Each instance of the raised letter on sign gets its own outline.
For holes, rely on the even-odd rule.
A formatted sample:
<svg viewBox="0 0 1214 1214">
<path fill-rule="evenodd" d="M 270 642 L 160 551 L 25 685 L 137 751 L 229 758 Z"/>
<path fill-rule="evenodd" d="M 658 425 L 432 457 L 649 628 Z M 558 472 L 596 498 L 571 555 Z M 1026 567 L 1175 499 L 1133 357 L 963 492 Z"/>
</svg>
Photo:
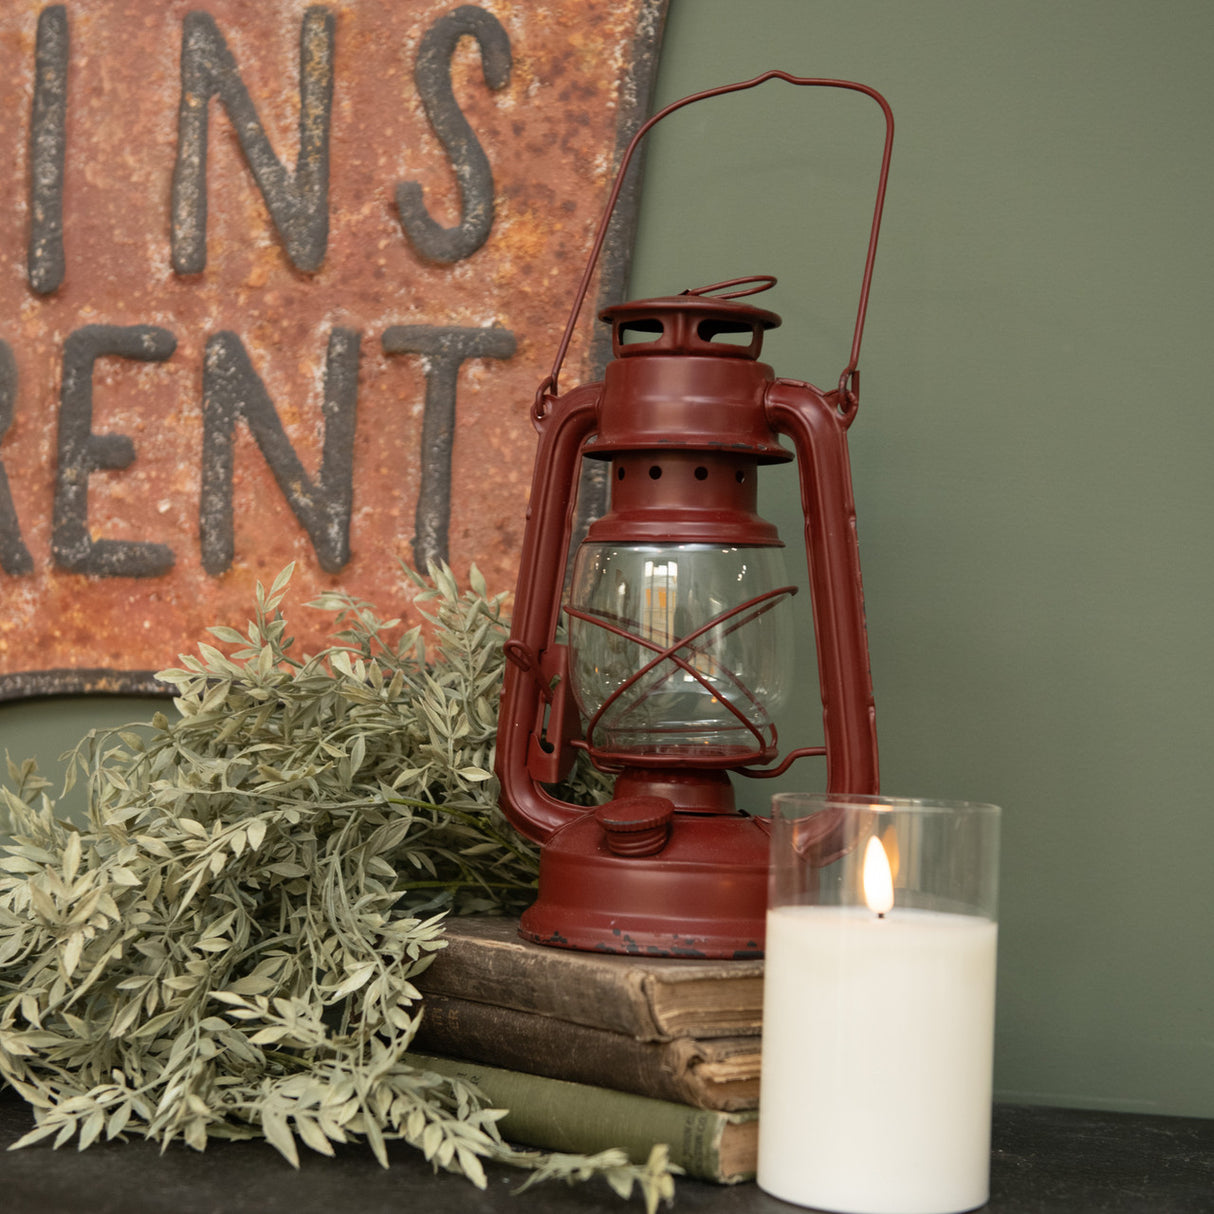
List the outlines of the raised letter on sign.
<svg viewBox="0 0 1214 1214">
<path fill-rule="evenodd" d="M 168 330 L 148 325 L 121 326 L 89 325 L 70 333 L 64 347 L 52 540 L 52 552 L 56 566 L 73 572 L 108 577 L 153 577 L 166 573 L 174 563 L 174 554 L 167 545 L 138 541 L 93 540 L 88 526 L 88 482 L 92 471 L 125 469 L 135 458 L 134 442 L 126 435 L 92 433 L 92 378 L 95 359 L 109 355 L 141 361 L 163 361 L 176 349 L 176 340 Z"/>
<path fill-rule="evenodd" d="M 390 326 L 381 337 L 384 351 L 389 354 L 418 354 L 426 356 L 424 363 L 426 386 L 421 447 L 421 472 L 413 544 L 414 566 L 423 571 L 433 562 L 445 562 L 448 558 L 448 536 L 451 500 L 451 462 L 455 423 L 457 376 L 460 366 L 466 359 L 479 357 L 510 358 L 517 348 L 514 334 L 506 329 L 420 326 Z"/>
<path fill-rule="evenodd" d="M 413 74 L 429 121 L 451 159 L 461 198 L 461 217 L 458 225 L 447 229 L 432 219 L 426 209 L 421 185 L 414 180 L 397 185 L 396 202 L 404 232 L 422 257 L 448 264 L 468 257 L 485 243 L 494 220 L 494 188 L 490 162 L 455 99 L 450 76 L 450 60 L 460 39 L 467 34 L 475 38 L 480 46 L 484 80 L 491 89 L 500 90 L 509 82 L 512 65 L 508 34 L 495 17 L 477 6 L 464 5 L 436 21 L 422 38 Z"/>
<path fill-rule="evenodd" d="M 32 558 L 22 539 L 4 464 L 0 461 L 0 570 L 9 575 L 27 574 L 33 570 Z M 2 441 L 12 421 L 17 383 L 16 363 L 9 345 L 0 339 L 0 441 Z"/>
<path fill-rule="evenodd" d="M 35 59 L 35 78 L 31 118 L 29 201 L 30 221 L 27 260 L 27 279 L 32 289 L 40 294 L 50 294 L 61 284 L 64 276 L 64 260 L 62 214 L 69 35 L 66 13 L 63 4 L 44 8 L 38 19 Z"/>
<path fill-rule="evenodd" d="M 173 174 L 171 252 L 174 271 L 180 274 L 200 273 L 205 267 L 207 203 L 206 181 L 209 99 L 217 96 L 227 113 L 290 261 L 298 270 L 310 272 L 320 267 L 327 247 L 328 211 L 329 138 L 333 82 L 334 19 L 327 9 L 317 6 L 305 10 L 300 33 L 300 100 L 299 153 L 295 173 L 289 173 L 275 155 L 229 49 L 213 18 L 205 12 L 191 11 L 184 17 L 181 62 L 182 91 L 179 110 L 177 156 Z"/>
<path fill-rule="evenodd" d="M 243 420 L 253 435 L 283 495 L 310 538 L 323 571 L 337 573 L 350 559 L 349 535 L 353 493 L 353 446 L 355 429 L 360 338 L 358 331 L 335 328 L 330 335 L 326 360 L 323 403 L 324 433 L 320 472 L 316 484 L 308 477 L 283 429 L 278 413 L 236 333 L 220 332 L 207 341 L 203 377 L 203 442 L 200 514 L 201 559 L 206 572 L 216 577 L 230 566 L 234 556 L 233 498 L 234 431 L 237 420 Z"/>
</svg>

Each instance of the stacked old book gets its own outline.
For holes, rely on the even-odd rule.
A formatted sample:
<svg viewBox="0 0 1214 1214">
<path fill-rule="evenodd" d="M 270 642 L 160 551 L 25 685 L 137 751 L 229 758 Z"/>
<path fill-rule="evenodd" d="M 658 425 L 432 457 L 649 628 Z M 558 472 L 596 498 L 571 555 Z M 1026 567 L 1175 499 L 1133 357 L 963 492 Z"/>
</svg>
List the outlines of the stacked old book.
<svg viewBox="0 0 1214 1214">
<path fill-rule="evenodd" d="M 472 916 L 447 923 L 448 946 L 415 982 L 424 995 L 422 1025 L 412 1047 L 428 1066 L 475 1081 L 493 1104 L 512 1110 L 500 1127 L 508 1139 L 553 1150 L 587 1152 L 620 1145 L 641 1161 L 655 1142 L 668 1143 L 672 1160 L 692 1176 L 727 1183 L 752 1177 L 756 1158 L 762 988 L 762 960 L 706 960 L 579 952 L 536 945 L 520 939 L 517 919 Z"/>
</svg>

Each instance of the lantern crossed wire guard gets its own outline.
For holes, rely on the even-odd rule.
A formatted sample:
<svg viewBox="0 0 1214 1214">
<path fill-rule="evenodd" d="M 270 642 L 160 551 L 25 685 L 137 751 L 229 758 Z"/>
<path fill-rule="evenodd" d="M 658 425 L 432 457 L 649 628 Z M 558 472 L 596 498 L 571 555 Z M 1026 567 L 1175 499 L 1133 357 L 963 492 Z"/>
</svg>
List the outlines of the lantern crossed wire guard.
<svg viewBox="0 0 1214 1214">
<path fill-rule="evenodd" d="M 534 420 L 539 437 L 502 697 L 496 762 L 505 813 L 520 832 L 541 843 L 539 896 L 522 918 L 522 934 L 542 943 L 581 949 L 727 957 L 762 953 L 766 902 L 768 823 L 737 810 L 729 775 L 775 776 L 804 754 L 825 755 L 830 792 L 878 792 L 876 738 L 846 433 L 857 409 L 857 360 L 892 140 L 892 118 L 884 99 L 866 86 L 772 73 L 677 101 L 643 125 L 626 153 L 551 374 L 537 392 Z M 832 393 L 776 376 L 759 358 L 764 333 L 781 322 L 777 315 L 738 300 L 775 283 L 773 278 L 739 280 L 683 295 L 615 305 L 600 314 L 612 326 L 613 356 L 602 381 L 557 394 L 557 377 L 632 151 L 649 128 L 668 113 L 703 97 L 750 87 L 775 77 L 794 83 L 855 89 L 877 99 L 886 115 L 886 143 L 850 364 Z M 792 638 L 809 627 L 809 612 L 797 613 L 776 529 L 756 513 L 759 469 L 797 457 L 826 745 L 793 749 L 781 759 L 773 716 L 790 691 Z M 557 640 L 581 459 L 608 460 L 611 497 L 608 513 L 593 522 L 574 559 L 566 616 L 567 641 Z M 579 749 L 616 776 L 612 800 L 594 810 L 568 804 L 553 793 Z"/>
<path fill-rule="evenodd" d="M 586 747 L 602 761 L 668 764 L 672 759 L 690 765 L 730 766 L 774 758 L 776 735 L 772 716 L 787 698 L 794 627 L 785 603 L 794 588 L 787 586 L 781 549 L 698 544 L 651 544 L 588 542 L 578 549 L 568 604 L 571 689 L 584 725 Z M 690 472 L 677 457 L 647 465 L 664 477 Z M 725 473 L 704 460 L 694 471 Z"/>
</svg>

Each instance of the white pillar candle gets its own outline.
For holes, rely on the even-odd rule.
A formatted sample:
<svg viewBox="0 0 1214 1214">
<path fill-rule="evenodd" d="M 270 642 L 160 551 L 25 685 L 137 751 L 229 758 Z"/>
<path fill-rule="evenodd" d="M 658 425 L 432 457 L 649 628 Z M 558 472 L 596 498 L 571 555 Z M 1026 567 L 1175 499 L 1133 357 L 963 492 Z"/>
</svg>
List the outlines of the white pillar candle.
<svg viewBox="0 0 1214 1214">
<path fill-rule="evenodd" d="M 980 916 L 894 908 L 883 915 L 862 907 L 784 905 L 771 908 L 767 922 L 758 1184 L 767 1192 L 791 1202 L 846 1214 L 954 1214 L 984 1205 L 989 1193 L 989 1151 L 997 925 Z"/>
</svg>

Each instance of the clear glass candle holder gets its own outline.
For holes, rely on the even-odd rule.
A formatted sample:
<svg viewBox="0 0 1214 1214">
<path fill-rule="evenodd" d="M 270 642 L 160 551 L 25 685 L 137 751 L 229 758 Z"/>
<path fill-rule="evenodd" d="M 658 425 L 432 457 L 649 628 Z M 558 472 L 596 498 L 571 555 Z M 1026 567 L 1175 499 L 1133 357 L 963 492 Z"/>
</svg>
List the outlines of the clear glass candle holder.
<svg viewBox="0 0 1214 1214">
<path fill-rule="evenodd" d="M 765 974 L 758 1184 L 768 1193 L 794 1203 L 840 1214 L 953 1214 L 978 1208 L 988 1200 L 997 928 L 996 915 L 999 809 L 991 805 L 832 794 L 780 794 L 773 798 Z"/>
</svg>

